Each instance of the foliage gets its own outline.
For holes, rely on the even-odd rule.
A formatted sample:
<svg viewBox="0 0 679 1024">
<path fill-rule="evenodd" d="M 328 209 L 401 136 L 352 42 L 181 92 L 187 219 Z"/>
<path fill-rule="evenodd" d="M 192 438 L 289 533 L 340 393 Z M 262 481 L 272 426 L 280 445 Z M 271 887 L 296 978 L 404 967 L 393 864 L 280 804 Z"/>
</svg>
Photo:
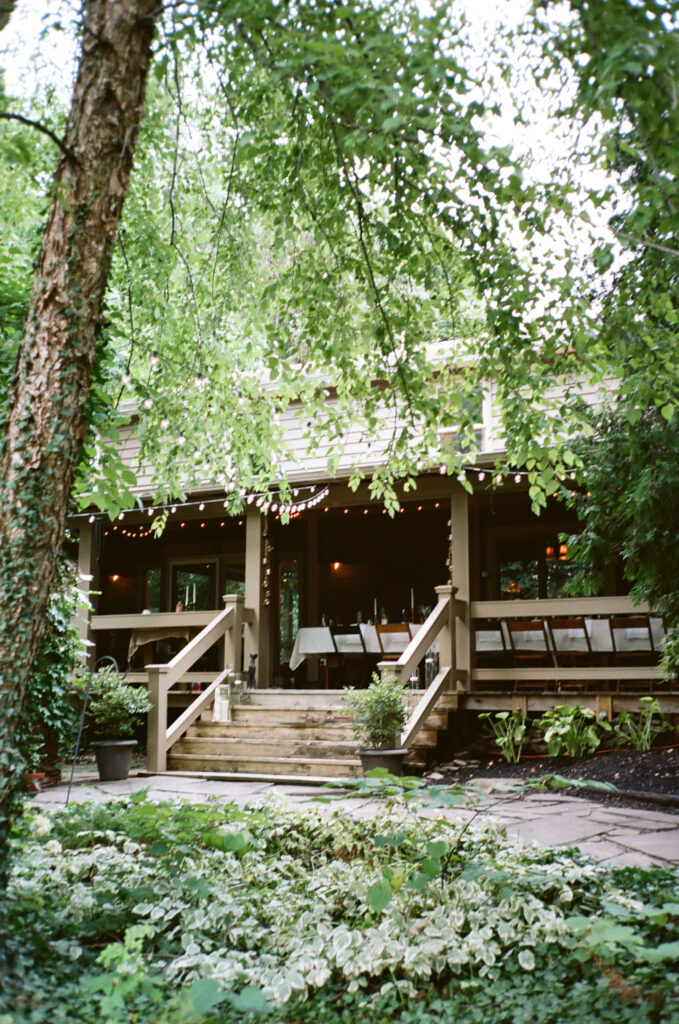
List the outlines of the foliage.
<svg viewBox="0 0 679 1024">
<path fill-rule="evenodd" d="M 581 583 L 590 592 L 600 585 L 603 568 L 619 551 L 633 595 L 648 602 L 665 618 L 669 641 L 663 667 L 669 676 L 677 675 L 679 661 L 674 654 L 679 620 L 679 559 L 675 540 L 679 526 L 676 466 L 679 436 L 679 364 L 676 355 L 679 339 L 679 251 L 677 247 L 677 210 L 679 206 L 679 157 L 674 142 L 679 132 L 679 106 L 674 99 L 679 63 L 679 15 L 676 4 L 657 0 L 612 0 L 568 0 L 563 16 L 553 17 L 553 4 L 537 4 L 533 31 L 537 27 L 544 39 L 542 81 L 568 79 L 572 89 L 553 89 L 563 115 L 580 127 L 580 149 L 571 155 L 572 164 L 604 167 L 606 175 L 590 176 L 590 206 L 606 212 L 611 236 L 593 240 L 592 294 L 596 315 L 597 341 L 606 348 L 614 394 L 610 410 L 601 417 L 592 414 L 593 439 L 575 446 L 587 468 L 586 492 L 576 498 L 585 531 L 572 549 L 582 564 Z"/>
<path fill-rule="evenodd" d="M 597 420 L 595 433 L 582 450 L 587 464 L 587 490 L 572 494 L 571 502 L 583 524 L 583 532 L 569 539 L 569 551 L 583 566 L 576 584 L 587 593 L 597 593 L 602 584 L 605 570 L 620 552 L 625 576 L 632 585 L 632 596 L 647 603 L 671 625 L 679 621 L 679 555 L 675 538 L 679 532 L 679 485 L 676 468 L 679 451 L 679 418 L 667 421 L 658 410 L 649 409 L 632 427 L 622 410 L 607 410 Z"/>
<path fill-rule="evenodd" d="M 151 709 L 152 704 L 145 689 L 128 683 L 110 666 L 105 666 L 92 675 L 84 677 L 81 687 L 89 691 L 87 713 L 93 722 L 98 736 L 108 739 L 124 738 L 133 735 L 143 715 Z"/>
<path fill-rule="evenodd" d="M 378 674 L 374 672 L 371 682 L 366 689 L 359 690 L 349 687 L 344 690 L 343 702 L 348 708 L 353 718 L 353 729 L 355 740 L 370 749 L 385 749 L 399 746 L 399 734 L 408 717 L 407 694 L 405 689 L 393 673 Z"/>
<path fill-rule="evenodd" d="M 141 793 L 126 802 L 68 807 L 50 816 L 30 813 L 17 831 L 15 865 L 8 893 L 5 951 L 9 959 L 0 981 L 0 1011 L 11 1014 L 12 1024 L 122 1022 L 136 1018 L 156 1024 L 225 1024 L 260 1019 L 266 998 L 271 1024 L 344 1022 L 359 1015 L 372 1024 L 388 1019 L 408 1024 L 432 1024 L 436 1019 L 479 1024 L 495 1009 L 501 1019 L 539 1019 L 547 1024 L 583 1021 L 670 1022 L 673 1010 L 679 889 L 672 871 L 611 870 L 572 851 L 550 851 L 508 840 L 498 823 L 464 825 L 404 814 L 387 804 L 376 818 L 365 820 L 288 809 L 274 802 L 250 809 L 229 804 L 149 803 Z M 392 893 L 388 902 L 379 907 L 374 889 L 389 877 Z M 623 1001 L 616 978 L 623 976 L 627 987 Z"/>
<path fill-rule="evenodd" d="M 665 718 L 658 700 L 651 696 L 640 697 L 641 710 L 637 713 L 623 711 L 619 713 L 614 724 L 615 741 L 622 745 L 630 744 L 635 750 L 642 751 L 650 750 L 657 735 L 671 727 Z"/>
<path fill-rule="evenodd" d="M 503 756 L 508 763 L 518 763 L 520 759 L 524 737 L 529 720 L 517 709 L 511 712 L 498 712 L 493 715 L 489 713 L 483 713 L 479 715 L 479 719 L 487 719 L 492 728 Z"/>
<path fill-rule="evenodd" d="M 544 736 L 550 756 L 558 756 L 564 751 L 571 757 L 577 758 L 596 750 L 601 742 L 601 732 L 610 732 L 612 727 L 609 723 L 603 720 L 597 721 L 594 711 L 586 707 L 562 705 L 556 705 L 554 708 L 545 712 L 538 723 L 538 727 L 544 731 Z"/>
<path fill-rule="evenodd" d="M 77 727 L 77 710 L 71 698 L 75 675 L 84 652 L 74 619 L 82 600 L 73 568 L 65 562 L 61 566 L 59 584 L 51 598 L 47 611 L 46 624 L 41 640 L 38 655 L 31 674 L 21 724 L 20 751 L 25 757 L 29 768 L 39 768 L 44 756 L 46 740 L 54 740 L 63 748 L 70 748 L 74 740 Z"/>
</svg>

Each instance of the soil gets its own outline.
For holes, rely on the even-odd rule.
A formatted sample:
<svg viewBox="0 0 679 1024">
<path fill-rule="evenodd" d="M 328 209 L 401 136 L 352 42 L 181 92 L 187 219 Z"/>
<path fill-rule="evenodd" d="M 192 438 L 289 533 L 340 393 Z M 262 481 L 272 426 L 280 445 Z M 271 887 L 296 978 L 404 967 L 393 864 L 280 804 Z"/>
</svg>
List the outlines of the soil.
<svg viewBox="0 0 679 1024">
<path fill-rule="evenodd" d="M 605 751 L 580 759 L 539 756 L 522 758 L 518 764 L 507 764 L 500 753 L 483 760 L 474 760 L 461 754 L 453 761 L 441 765 L 426 774 L 429 784 L 448 785 L 472 781 L 476 778 L 508 778 L 531 779 L 552 773 L 575 779 L 584 779 L 612 783 L 620 791 L 616 793 L 602 792 L 592 788 L 569 787 L 558 791 L 564 794 L 621 806 L 648 808 L 679 815 L 679 745 L 643 752 L 629 750 Z M 663 795 L 671 797 L 667 803 L 662 800 Z"/>
</svg>

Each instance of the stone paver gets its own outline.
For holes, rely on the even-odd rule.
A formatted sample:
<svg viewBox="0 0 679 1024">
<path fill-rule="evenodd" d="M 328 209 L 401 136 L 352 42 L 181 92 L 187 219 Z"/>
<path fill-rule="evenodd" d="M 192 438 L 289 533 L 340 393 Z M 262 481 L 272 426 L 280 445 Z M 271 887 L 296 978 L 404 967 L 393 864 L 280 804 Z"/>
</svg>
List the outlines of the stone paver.
<svg viewBox="0 0 679 1024">
<path fill-rule="evenodd" d="M 562 797 L 557 793 L 534 793 L 519 800 L 512 793 L 505 796 L 493 791 L 488 802 L 472 808 L 462 806 L 451 810 L 438 807 L 425 808 L 419 813 L 463 823 L 490 816 L 503 822 L 509 834 L 525 842 L 535 841 L 542 845 L 560 848 L 576 846 L 583 852 L 609 865 L 642 867 L 679 865 L 679 820 L 676 816 L 659 811 L 607 806 L 573 797 Z M 148 776 L 134 775 L 124 781 L 104 783 L 95 780 L 79 781 L 88 774 L 83 770 L 71 790 L 71 803 L 102 802 L 127 796 L 146 788 L 150 799 L 157 801 L 173 798 L 195 802 L 209 800 L 221 803 L 231 801 L 238 804 L 259 803 L 270 794 L 294 806 L 314 806 L 325 814 L 338 810 L 363 818 L 382 812 L 383 805 L 362 795 L 320 804 L 313 798 L 332 794 L 308 783 L 279 783 L 263 780 L 204 779 L 178 775 Z M 63 784 L 26 798 L 38 806 L 55 809 L 65 804 L 67 785 Z"/>
</svg>

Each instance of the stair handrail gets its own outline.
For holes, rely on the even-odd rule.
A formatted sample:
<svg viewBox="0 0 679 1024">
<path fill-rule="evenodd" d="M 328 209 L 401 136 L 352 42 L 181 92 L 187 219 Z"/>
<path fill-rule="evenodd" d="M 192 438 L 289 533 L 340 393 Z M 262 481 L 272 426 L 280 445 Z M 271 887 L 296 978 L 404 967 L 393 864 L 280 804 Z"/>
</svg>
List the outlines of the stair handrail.
<svg viewBox="0 0 679 1024">
<path fill-rule="evenodd" d="M 444 691 L 448 689 L 457 676 L 455 665 L 455 618 L 465 619 L 468 613 L 468 604 L 456 598 L 457 588 L 448 585 L 436 587 L 438 602 L 420 629 L 396 662 L 379 662 L 378 668 L 382 674 L 389 672 L 395 673 L 398 679 L 405 685 L 414 668 L 421 660 L 437 638 L 441 637 L 439 645 L 439 670 L 411 713 L 400 738 L 401 746 L 405 747 L 412 741 L 423 726 L 428 715 Z"/>
<path fill-rule="evenodd" d="M 241 625 L 244 619 L 244 599 L 242 595 L 227 595 L 224 599 L 227 607 L 213 618 L 209 624 L 166 664 L 154 664 L 147 666 L 148 691 L 152 706 L 148 716 L 147 749 L 147 769 L 152 772 L 165 772 L 168 750 L 214 697 L 217 687 L 241 660 Z M 224 668 L 205 690 L 199 693 L 179 719 L 168 730 L 167 723 L 167 703 L 168 691 L 195 662 L 223 636 L 225 637 Z M 176 725 L 183 720 L 187 722 L 183 729 L 178 729 Z"/>
</svg>

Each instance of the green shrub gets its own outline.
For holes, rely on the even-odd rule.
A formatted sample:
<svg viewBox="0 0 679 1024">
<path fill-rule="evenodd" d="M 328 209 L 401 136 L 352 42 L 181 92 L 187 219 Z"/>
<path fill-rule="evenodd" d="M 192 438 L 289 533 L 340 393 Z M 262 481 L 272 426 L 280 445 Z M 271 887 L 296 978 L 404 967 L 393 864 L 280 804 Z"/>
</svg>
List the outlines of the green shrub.
<svg viewBox="0 0 679 1024">
<path fill-rule="evenodd" d="M 602 732 L 611 732 L 611 724 L 604 721 L 598 722 L 592 709 L 580 706 L 558 705 L 544 713 L 537 726 L 544 731 L 544 738 L 550 756 L 558 756 L 564 751 L 571 757 L 578 758 L 595 751 L 601 743 Z"/>
<path fill-rule="evenodd" d="M 508 763 L 516 763 L 520 760 L 524 737 L 529 720 L 518 710 L 498 712 L 494 715 L 487 713 L 480 714 L 479 718 L 488 720 L 493 730 L 502 754 Z"/>
<path fill-rule="evenodd" d="M 663 715 L 661 707 L 657 699 L 651 696 L 640 697 L 641 710 L 637 713 L 625 711 L 620 712 L 614 724 L 615 739 L 619 745 L 631 745 L 636 751 L 649 751 L 656 736 L 671 727 Z"/>
<path fill-rule="evenodd" d="M 345 687 L 343 701 L 349 709 L 353 718 L 353 730 L 356 741 L 369 749 L 386 749 L 398 745 L 400 733 L 408 717 L 408 712 L 406 691 L 393 674 L 381 676 L 374 672 L 369 687 L 361 691 Z"/>
<path fill-rule="evenodd" d="M 101 738 L 114 739 L 132 736 L 141 720 L 141 716 L 151 710 L 152 704 L 145 689 L 125 682 L 112 667 L 106 666 L 83 681 L 89 686 L 88 716 L 94 724 L 96 734 Z"/>
</svg>

